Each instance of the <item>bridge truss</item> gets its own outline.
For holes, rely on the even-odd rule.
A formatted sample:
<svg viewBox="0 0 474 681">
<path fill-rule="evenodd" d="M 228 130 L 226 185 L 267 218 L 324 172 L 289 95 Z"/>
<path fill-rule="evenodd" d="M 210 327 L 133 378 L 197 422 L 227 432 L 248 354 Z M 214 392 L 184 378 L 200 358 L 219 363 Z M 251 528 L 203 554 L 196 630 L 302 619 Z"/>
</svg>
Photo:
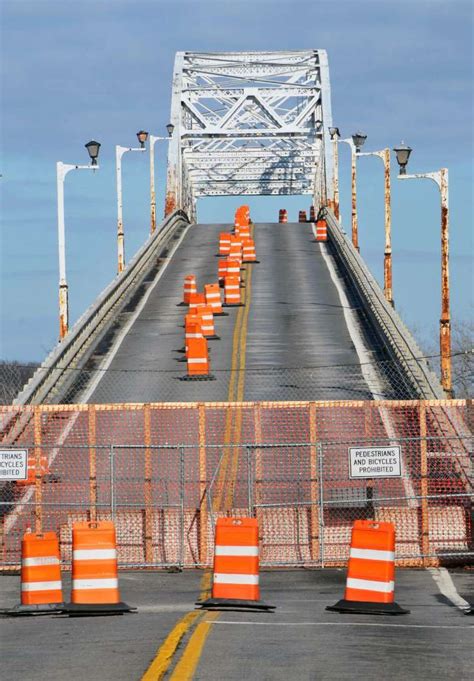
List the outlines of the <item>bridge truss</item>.
<svg viewBox="0 0 474 681">
<path fill-rule="evenodd" d="M 316 204 L 327 196 L 327 188 L 332 186 L 332 171 L 328 127 L 332 124 L 329 74 L 326 51 L 321 50 L 279 52 L 177 53 L 173 79 L 171 119 L 175 129 L 169 148 L 166 204 L 165 215 L 180 207 L 194 219 L 197 198 L 222 195 L 268 195 L 311 194 Z"/>
</svg>

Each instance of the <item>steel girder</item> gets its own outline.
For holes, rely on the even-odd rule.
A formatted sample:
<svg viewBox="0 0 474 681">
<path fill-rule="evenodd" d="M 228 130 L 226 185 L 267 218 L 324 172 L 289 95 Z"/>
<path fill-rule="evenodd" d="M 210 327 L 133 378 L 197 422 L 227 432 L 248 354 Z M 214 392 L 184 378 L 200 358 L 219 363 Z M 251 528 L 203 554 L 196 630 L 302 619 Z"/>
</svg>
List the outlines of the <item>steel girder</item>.
<svg viewBox="0 0 474 681">
<path fill-rule="evenodd" d="M 169 148 L 165 215 L 178 208 L 185 210 L 191 219 L 195 218 L 196 201 L 199 197 L 223 195 L 312 194 L 316 205 L 325 200 L 332 183 L 332 160 L 328 129 L 332 124 L 329 73 L 326 52 L 322 50 L 272 52 L 176 53 L 172 90 L 171 121 L 175 128 Z"/>
</svg>

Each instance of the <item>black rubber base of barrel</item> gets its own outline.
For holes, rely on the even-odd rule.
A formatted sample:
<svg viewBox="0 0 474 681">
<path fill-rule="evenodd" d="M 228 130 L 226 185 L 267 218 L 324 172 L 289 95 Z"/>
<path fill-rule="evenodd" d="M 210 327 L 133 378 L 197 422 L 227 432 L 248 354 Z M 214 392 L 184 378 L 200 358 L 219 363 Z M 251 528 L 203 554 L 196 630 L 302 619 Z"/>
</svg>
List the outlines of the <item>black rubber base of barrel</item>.
<svg viewBox="0 0 474 681">
<path fill-rule="evenodd" d="M 214 313 L 214 316 L 229 316 L 228 313 L 224 312 L 220 312 L 218 313 Z"/>
<path fill-rule="evenodd" d="M 184 381 L 207 381 L 212 380 L 210 381 L 216 380 L 215 376 L 214 376 L 210 374 L 208 375 L 187 375 L 179 378 L 179 380 Z"/>
<path fill-rule="evenodd" d="M 213 334 L 215 335 L 209 336 L 205 336 L 206 340 L 221 340 L 220 336 Z"/>
<path fill-rule="evenodd" d="M 333 606 L 327 606 L 325 610 L 343 613 L 365 614 L 382 615 L 398 615 L 409 614 L 410 611 L 402 608 L 396 603 L 380 603 L 357 601 L 351 601 L 342 599 Z"/>
<path fill-rule="evenodd" d="M 58 603 L 56 604 L 26 605 L 18 604 L 12 608 L 0 610 L 0 616 L 13 617 L 26 616 L 58 614 L 64 611 L 64 603 Z"/>
<path fill-rule="evenodd" d="M 233 304 L 225 303 L 224 302 L 223 307 L 244 307 L 244 305 L 243 303 Z"/>
<path fill-rule="evenodd" d="M 260 261 L 256 260 L 252 261 L 245 261 L 244 259 L 243 264 L 247 265 L 250 264 L 250 265 L 253 264 L 260 264 Z"/>
<path fill-rule="evenodd" d="M 228 599 L 210 598 L 205 601 L 199 601 L 195 604 L 201 609 L 212 610 L 217 611 L 222 610 L 227 611 L 231 610 L 248 611 L 273 611 L 277 606 L 269 605 L 261 601 L 257 601 L 237 599 Z"/>
<path fill-rule="evenodd" d="M 132 612 L 136 610 L 136 608 L 122 602 L 116 604 L 78 604 L 68 603 L 62 608 L 62 612 L 72 617 L 89 616 L 120 615 Z"/>
</svg>

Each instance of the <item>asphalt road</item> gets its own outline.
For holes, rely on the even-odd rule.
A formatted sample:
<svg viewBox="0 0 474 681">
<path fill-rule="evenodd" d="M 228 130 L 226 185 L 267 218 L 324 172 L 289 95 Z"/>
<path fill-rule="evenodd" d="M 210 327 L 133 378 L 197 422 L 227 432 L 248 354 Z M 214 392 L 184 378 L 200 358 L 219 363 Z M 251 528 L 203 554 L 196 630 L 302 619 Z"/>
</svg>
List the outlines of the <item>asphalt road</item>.
<svg viewBox="0 0 474 681">
<path fill-rule="evenodd" d="M 261 599 L 276 606 L 274 614 L 233 612 L 221 613 L 213 622 L 201 653 L 197 655 L 194 675 L 188 678 L 205 681 L 240 681 L 245 678 L 257 681 L 316 681 L 385 679 L 405 681 L 411 679 L 435 681 L 449 679 L 463 680 L 471 678 L 474 661 L 474 621 L 441 595 L 429 572 L 422 570 L 398 570 L 395 599 L 412 613 L 399 617 L 342 615 L 324 610 L 343 596 L 345 570 L 327 570 L 273 571 L 261 573 Z M 141 679 L 168 634 L 187 612 L 193 611 L 200 589 L 202 571 L 187 571 L 179 574 L 159 573 L 120 573 L 121 599 L 138 607 L 138 613 L 124 616 L 87 618 L 39 617 L 0 619 L 0 633 L 2 656 L 2 678 L 12 681 L 61 681 L 66 678 L 72 681 L 132 681 Z M 19 576 L 1 576 L 0 581 L 0 608 L 14 605 L 18 598 Z M 460 595 L 474 602 L 473 572 L 459 572 L 450 574 Z M 167 679 L 190 648 L 191 629 L 171 659 Z"/>
<path fill-rule="evenodd" d="M 328 267 L 329 253 L 326 245 L 315 243 L 310 224 L 255 224 L 255 239 L 259 264 L 252 265 L 252 282 L 249 288 L 250 307 L 246 332 L 246 378 L 243 398 L 247 400 L 277 400 L 366 399 L 371 397 L 359 366 L 359 359 L 349 332 L 343 306 Z M 89 398 L 89 402 L 223 401 L 227 399 L 233 349 L 233 334 L 238 308 L 227 309 L 228 316 L 216 318 L 216 330 L 221 339 L 210 342 L 211 371 L 216 380 L 195 383 L 179 380 L 187 373 L 181 352 L 184 338 L 183 324 L 186 308 L 181 305 L 184 276 L 195 273 L 199 290 L 217 280 L 219 232 L 229 230 L 230 225 L 196 225 L 187 230 L 183 240 L 156 284 L 150 283 L 151 292 L 144 307 L 135 318 L 131 307 L 119 319 L 122 328 L 135 319 L 118 348 L 111 363 Z"/>
</svg>

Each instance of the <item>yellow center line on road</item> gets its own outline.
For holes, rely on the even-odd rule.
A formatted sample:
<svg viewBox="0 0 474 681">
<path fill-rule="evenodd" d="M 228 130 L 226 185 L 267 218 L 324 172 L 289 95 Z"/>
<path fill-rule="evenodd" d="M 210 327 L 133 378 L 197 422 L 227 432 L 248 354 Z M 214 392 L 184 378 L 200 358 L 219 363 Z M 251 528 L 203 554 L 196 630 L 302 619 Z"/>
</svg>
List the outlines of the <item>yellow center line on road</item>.
<svg viewBox="0 0 474 681">
<path fill-rule="evenodd" d="M 155 657 L 140 681 L 160 681 L 167 671 L 172 661 L 177 648 L 188 631 L 196 622 L 206 614 L 202 611 L 194 611 L 188 613 L 178 621 L 156 653 Z M 211 573 L 208 569 L 203 575 L 201 579 L 199 600 L 205 600 L 210 596 Z"/>
<path fill-rule="evenodd" d="M 175 668 L 170 678 L 170 681 L 190 681 L 193 677 L 203 650 L 205 642 L 210 632 L 211 627 L 215 620 L 219 617 L 220 613 L 216 612 L 207 613 L 204 620 L 198 624 L 189 641 L 185 649 L 181 658 Z"/>
</svg>

